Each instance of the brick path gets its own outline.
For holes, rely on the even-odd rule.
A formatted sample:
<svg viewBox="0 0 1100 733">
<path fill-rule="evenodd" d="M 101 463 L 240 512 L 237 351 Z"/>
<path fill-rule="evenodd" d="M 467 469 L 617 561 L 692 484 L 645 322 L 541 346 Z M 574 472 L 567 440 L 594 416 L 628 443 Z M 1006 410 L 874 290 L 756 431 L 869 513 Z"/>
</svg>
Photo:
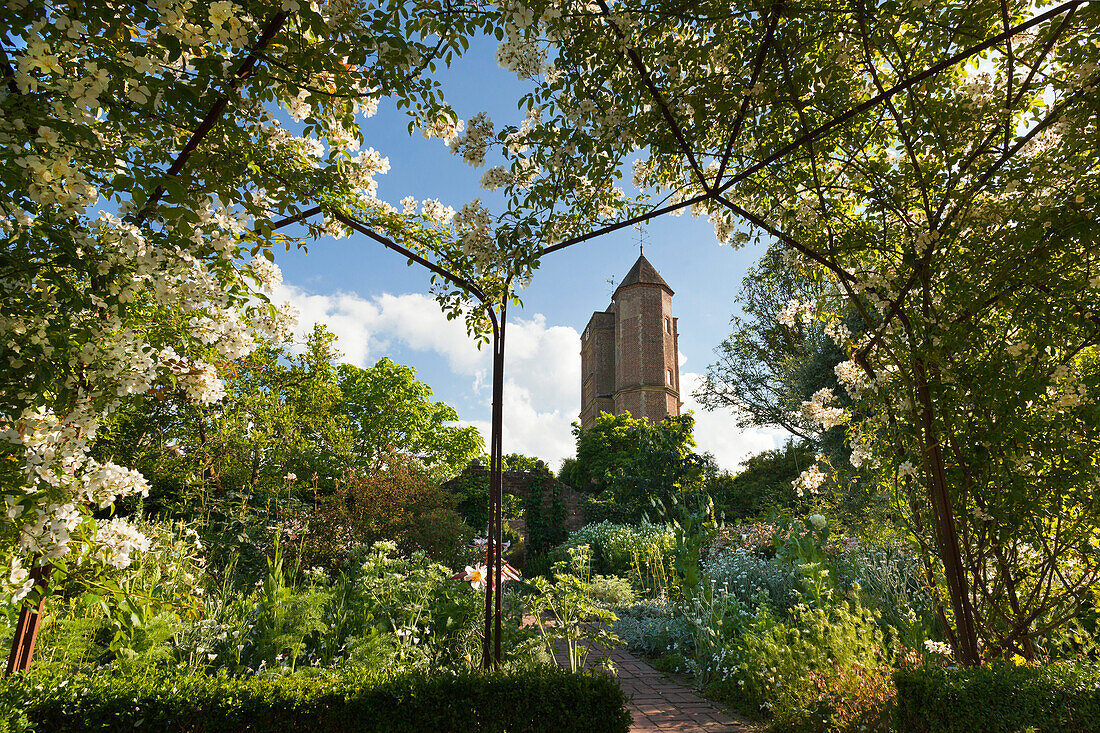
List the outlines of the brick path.
<svg viewBox="0 0 1100 733">
<path fill-rule="evenodd" d="M 624 649 L 616 648 L 611 655 L 620 684 L 630 700 L 628 706 L 633 718 L 631 733 L 704 731 L 708 733 L 749 733 L 755 729 L 730 716 L 712 703 L 700 697 L 691 690 L 669 679 Z"/>
<path fill-rule="evenodd" d="M 690 733 L 694 732 L 717 733 L 754 733 L 761 730 L 733 717 L 711 702 L 699 696 L 689 688 L 668 678 L 622 647 L 618 647 L 611 652 L 610 658 L 614 664 L 615 674 L 628 699 L 627 707 L 633 718 L 631 733 Z M 555 658 L 560 666 L 568 668 L 568 659 L 564 649 L 559 646 Z M 585 663 L 590 667 L 598 663 L 598 655 L 594 650 Z M 534 618 L 524 617 L 524 625 L 534 624 Z"/>
<path fill-rule="evenodd" d="M 631 733 L 701 732 L 712 733 L 752 733 L 756 729 L 734 718 L 690 689 L 668 678 L 620 646 L 610 653 L 619 682 L 628 699 L 628 707 L 633 719 Z M 555 657 L 559 665 L 568 667 L 568 660 L 562 649 Z M 592 666 L 596 654 L 589 657 L 587 666 Z"/>
</svg>

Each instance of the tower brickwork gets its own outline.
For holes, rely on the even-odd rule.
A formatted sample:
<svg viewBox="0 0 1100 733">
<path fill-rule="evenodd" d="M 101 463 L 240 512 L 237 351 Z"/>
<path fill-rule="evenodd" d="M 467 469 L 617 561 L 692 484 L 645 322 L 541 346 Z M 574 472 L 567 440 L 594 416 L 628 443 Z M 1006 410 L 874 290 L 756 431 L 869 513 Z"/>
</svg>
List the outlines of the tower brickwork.
<svg viewBox="0 0 1100 733">
<path fill-rule="evenodd" d="M 618 287 L 607 310 L 593 313 L 581 339 L 582 377 L 580 421 L 583 428 L 589 427 L 600 413 L 606 411 L 617 415 L 626 412 L 656 424 L 667 415 L 679 415 L 681 407 L 678 362 L 678 323 L 672 312 L 673 291 L 643 255 L 639 258 Z"/>
</svg>

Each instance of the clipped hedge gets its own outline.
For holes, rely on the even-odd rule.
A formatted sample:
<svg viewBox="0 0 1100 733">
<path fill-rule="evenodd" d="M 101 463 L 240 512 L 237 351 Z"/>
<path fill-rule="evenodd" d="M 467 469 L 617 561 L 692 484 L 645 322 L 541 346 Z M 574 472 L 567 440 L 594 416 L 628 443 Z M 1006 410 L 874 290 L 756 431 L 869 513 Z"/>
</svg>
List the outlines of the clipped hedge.
<svg viewBox="0 0 1100 733">
<path fill-rule="evenodd" d="M 977 668 L 923 669 L 896 672 L 898 730 L 918 733 L 1012 733 L 1031 729 L 1039 733 L 1100 733 L 1100 666 L 1093 664 L 1056 663 L 1040 667 L 1017 666 L 1006 664 Z"/>
<path fill-rule="evenodd" d="M 61 733 L 93 731 L 153 731 L 169 733 L 272 732 L 307 731 L 311 733 L 449 731 L 548 733 L 555 731 L 626 733 L 631 722 L 623 692 L 611 676 L 591 673 L 574 674 L 554 668 L 509 673 L 407 674 L 385 679 L 347 676 L 317 677 L 234 678 L 181 671 L 147 673 L 143 676 L 83 675 L 67 681 L 33 675 L 7 680 L 0 687 L 0 699 L 6 703 L 6 720 L 16 722 L 22 713 L 38 733 Z M 20 730 L 18 722 L 9 729 Z"/>
</svg>

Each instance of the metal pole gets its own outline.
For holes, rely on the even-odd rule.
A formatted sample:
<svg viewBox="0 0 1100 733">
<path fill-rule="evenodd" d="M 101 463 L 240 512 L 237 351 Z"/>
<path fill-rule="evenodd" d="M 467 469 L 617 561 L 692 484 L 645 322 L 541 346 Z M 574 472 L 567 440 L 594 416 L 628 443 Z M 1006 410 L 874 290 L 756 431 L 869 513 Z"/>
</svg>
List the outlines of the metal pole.
<svg viewBox="0 0 1100 733">
<path fill-rule="evenodd" d="M 31 570 L 30 576 L 34 581 L 34 590 L 42 589 L 37 605 L 25 601 L 21 609 L 10 651 L 6 674 L 10 675 L 15 672 L 29 670 L 44 608 L 44 604 L 49 575 L 53 569 L 52 565 L 39 566 L 36 564 Z"/>
<path fill-rule="evenodd" d="M 493 584 L 496 589 L 494 631 L 494 666 L 499 667 L 501 658 L 503 588 L 502 527 L 503 482 L 502 469 L 502 430 L 505 340 L 507 313 L 507 298 L 501 304 L 499 324 L 499 338 L 494 340 L 494 362 L 492 419 L 491 438 L 496 461 L 491 468 L 492 474 L 490 484 L 494 509 L 493 521 L 495 536 L 495 543 L 498 554 L 492 577 Z"/>
<path fill-rule="evenodd" d="M 488 500 L 488 515 L 486 557 L 486 568 L 487 578 L 485 604 L 482 667 L 487 670 L 492 668 L 499 659 L 499 638 L 494 644 L 494 637 L 497 633 L 494 594 L 499 595 L 497 552 L 498 541 L 497 520 L 498 509 L 496 499 L 501 478 L 500 463 L 500 453 L 498 443 L 499 424 L 497 419 L 499 400 L 497 396 L 498 370 L 498 356 L 503 338 L 503 325 L 493 321 L 493 389 L 492 422 L 490 441 L 490 466 Z"/>
</svg>

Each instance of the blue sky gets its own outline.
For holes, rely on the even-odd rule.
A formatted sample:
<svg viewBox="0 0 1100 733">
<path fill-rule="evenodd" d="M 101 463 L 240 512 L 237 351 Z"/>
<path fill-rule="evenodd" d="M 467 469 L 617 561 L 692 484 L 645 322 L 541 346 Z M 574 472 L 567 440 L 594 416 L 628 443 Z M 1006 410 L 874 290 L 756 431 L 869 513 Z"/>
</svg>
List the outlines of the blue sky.
<svg viewBox="0 0 1100 733">
<path fill-rule="evenodd" d="M 295 303 L 302 312 L 300 332 L 321 320 L 340 336 L 340 346 L 348 361 L 365 366 L 383 356 L 414 367 L 438 398 L 456 407 L 463 422 L 477 425 L 486 435 L 489 415 L 488 360 L 465 337 L 460 324 L 445 322 L 429 295 L 427 273 L 357 234 L 348 239 L 318 241 L 306 252 L 278 253 L 285 280 L 280 296 Z M 547 256 L 522 296 L 524 308 L 511 311 L 506 376 L 504 451 L 542 456 L 554 466 L 573 451 L 569 426 L 579 412 L 579 334 L 593 311 L 605 309 L 615 286 L 637 258 L 639 233 L 630 228 Z M 645 229 L 645 254 L 675 291 L 674 312 L 679 317 L 682 385 L 685 391 L 713 360 L 713 349 L 728 335 L 730 315 L 739 310 L 735 298 L 745 271 L 763 251 L 759 248 L 734 249 L 719 246 L 708 221 L 687 216 L 658 218 Z M 440 141 L 408 136 L 406 116 L 383 101 L 376 116 L 362 124 L 366 144 L 390 158 L 391 172 L 379 177 L 379 197 L 396 205 L 402 197 L 435 198 L 457 209 L 477 196 L 491 206 L 494 196 L 478 187 L 483 169 L 469 168 Z M 495 43 L 479 42 L 443 78 L 446 97 L 464 120 L 484 110 L 498 126 L 522 120 L 514 105 L 525 86 L 494 62 Z M 721 467 L 731 469 L 746 456 L 775 445 L 782 437 L 770 430 L 738 433 L 729 414 L 696 412 L 699 448 L 715 453 Z"/>
</svg>

